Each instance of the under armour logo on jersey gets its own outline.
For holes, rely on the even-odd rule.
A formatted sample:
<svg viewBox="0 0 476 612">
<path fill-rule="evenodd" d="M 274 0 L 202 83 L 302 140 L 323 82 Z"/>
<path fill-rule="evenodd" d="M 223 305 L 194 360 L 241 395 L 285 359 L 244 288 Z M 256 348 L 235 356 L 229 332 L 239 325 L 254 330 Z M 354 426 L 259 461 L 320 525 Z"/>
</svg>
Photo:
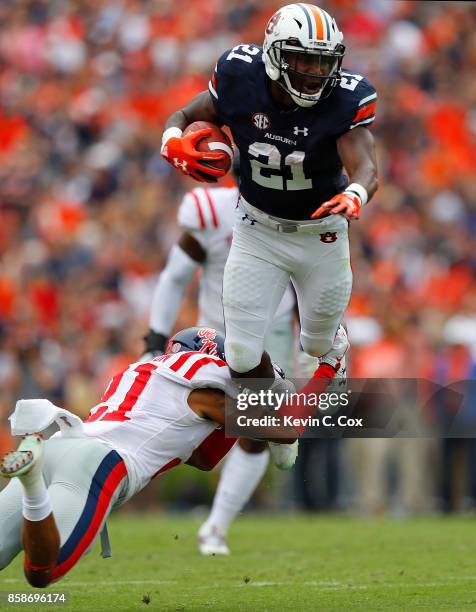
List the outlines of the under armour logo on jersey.
<svg viewBox="0 0 476 612">
<path fill-rule="evenodd" d="M 271 123 L 267 115 L 263 113 L 255 113 L 252 118 L 252 121 L 255 126 L 259 129 L 264 130 L 269 128 L 271 124 Z"/>
<path fill-rule="evenodd" d="M 183 170 L 181 171 L 186 171 L 188 165 L 186 160 L 183 160 L 181 163 L 178 158 L 174 158 L 173 160 L 174 164 L 175 167 L 180 168 Z"/>
<path fill-rule="evenodd" d="M 337 233 L 335 232 L 327 232 L 320 234 L 320 238 L 321 242 L 328 243 L 332 243 L 336 241 L 337 239 Z"/>
<path fill-rule="evenodd" d="M 256 220 L 248 216 L 250 215 L 246 214 L 242 217 L 243 222 L 244 221 L 248 221 L 250 225 L 252 225 L 253 226 L 256 222 Z"/>
<path fill-rule="evenodd" d="M 308 136 L 309 134 L 309 130 L 307 127 L 301 128 L 297 127 L 299 126 L 294 126 L 294 130 L 293 132 L 295 136 L 299 136 L 301 134 L 304 136 Z"/>
</svg>

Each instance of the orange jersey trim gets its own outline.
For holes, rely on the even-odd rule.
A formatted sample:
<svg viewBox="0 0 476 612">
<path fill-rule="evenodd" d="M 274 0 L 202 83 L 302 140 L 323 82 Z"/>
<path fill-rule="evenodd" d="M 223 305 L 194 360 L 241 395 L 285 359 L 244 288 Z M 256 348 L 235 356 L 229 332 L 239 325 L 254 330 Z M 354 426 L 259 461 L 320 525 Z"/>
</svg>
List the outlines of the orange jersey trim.
<svg viewBox="0 0 476 612">
<path fill-rule="evenodd" d="M 353 123 L 360 121 L 369 117 L 375 114 L 376 108 L 376 102 L 373 102 L 359 109 L 356 114 L 352 122 Z"/>
</svg>

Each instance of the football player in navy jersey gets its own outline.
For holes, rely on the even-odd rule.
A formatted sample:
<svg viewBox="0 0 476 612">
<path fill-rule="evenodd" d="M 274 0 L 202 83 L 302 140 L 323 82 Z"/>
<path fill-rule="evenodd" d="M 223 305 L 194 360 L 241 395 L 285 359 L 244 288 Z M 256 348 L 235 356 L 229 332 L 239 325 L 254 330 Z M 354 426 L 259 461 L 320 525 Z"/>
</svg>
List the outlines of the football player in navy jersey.
<svg viewBox="0 0 476 612">
<path fill-rule="evenodd" d="M 348 240 L 348 221 L 356 218 L 377 189 L 377 172 L 373 137 L 367 127 L 374 121 L 377 93 L 365 76 L 341 69 L 346 47 L 334 18 L 315 5 L 300 3 L 283 6 L 271 18 L 266 27 L 263 47 L 244 44 L 227 51 L 219 58 L 207 90 L 169 117 L 163 137 L 162 154 L 176 168 L 198 180 L 213 182 L 224 173 L 211 164 L 223 154 L 196 151 L 196 142 L 210 133 L 207 129 L 182 136 L 183 131 L 192 121 L 203 120 L 229 127 L 241 157 L 241 193 L 230 254 L 225 269 L 223 291 L 227 361 L 234 377 L 265 378 L 272 376 L 272 366 L 263 354 L 263 341 L 269 324 L 289 280 L 293 281 L 298 300 L 303 350 L 318 358 L 330 349 L 350 299 L 352 282 Z"/>
</svg>

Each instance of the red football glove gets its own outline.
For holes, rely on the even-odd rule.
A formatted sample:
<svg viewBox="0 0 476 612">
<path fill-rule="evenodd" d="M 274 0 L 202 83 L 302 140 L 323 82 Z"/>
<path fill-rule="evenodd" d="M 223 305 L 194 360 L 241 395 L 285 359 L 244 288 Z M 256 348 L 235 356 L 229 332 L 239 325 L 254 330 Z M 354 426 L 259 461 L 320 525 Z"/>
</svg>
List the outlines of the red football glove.
<svg viewBox="0 0 476 612">
<path fill-rule="evenodd" d="M 325 202 L 311 215 L 311 219 L 317 219 L 326 213 L 333 214 L 342 214 L 347 219 L 357 219 L 359 218 L 362 205 L 360 198 L 355 194 L 343 191 L 343 192 L 338 194 L 330 200 Z"/>
<path fill-rule="evenodd" d="M 189 176 L 200 182 L 214 182 L 225 175 L 225 171 L 207 165 L 202 162 L 209 162 L 223 160 L 226 154 L 222 152 L 203 152 L 196 150 L 196 145 L 201 139 L 210 135 L 212 130 L 208 128 L 193 132 L 181 137 L 171 137 L 162 148 L 161 155 L 173 166 L 181 171 L 184 175 Z"/>
</svg>

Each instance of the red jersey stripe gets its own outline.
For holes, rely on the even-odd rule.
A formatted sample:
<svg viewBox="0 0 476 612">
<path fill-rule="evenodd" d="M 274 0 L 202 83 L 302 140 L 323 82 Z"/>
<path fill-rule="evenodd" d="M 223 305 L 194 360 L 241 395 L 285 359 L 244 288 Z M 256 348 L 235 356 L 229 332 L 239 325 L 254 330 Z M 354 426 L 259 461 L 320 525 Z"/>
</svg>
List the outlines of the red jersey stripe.
<svg viewBox="0 0 476 612">
<path fill-rule="evenodd" d="M 192 195 L 196 204 L 199 218 L 200 224 L 201 229 L 205 229 L 206 225 L 205 220 L 201 206 L 199 199 L 197 195 L 194 191 L 191 191 L 191 195 Z"/>
<path fill-rule="evenodd" d="M 203 357 L 195 362 L 190 368 L 184 375 L 184 378 L 191 380 L 198 370 L 202 367 L 210 363 L 214 363 L 219 367 L 223 367 L 227 365 L 224 361 L 210 357 Z"/>
<path fill-rule="evenodd" d="M 108 405 L 103 405 L 98 408 L 94 413 L 89 415 L 85 421 L 86 422 L 93 422 L 97 420 L 107 411 L 108 407 Z"/>
<path fill-rule="evenodd" d="M 113 377 L 110 383 L 102 397 L 100 403 L 108 401 L 111 396 L 115 393 L 123 376 L 127 370 L 127 368 Z"/>
<path fill-rule="evenodd" d="M 211 196 L 208 189 L 204 189 L 205 194 L 209 205 L 212 217 L 213 226 L 218 229 L 218 221 L 214 204 Z"/>
<path fill-rule="evenodd" d="M 142 363 L 134 371 L 139 373 L 131 387 L 123 400 L 116 410 L 104 414 L 102 421 L 108 421 L 129 420 L 125 413 L 129 411 L 133 408 L 144 389 L 157 365 L 153 363 Z"/>
<path fill-rule="evenodd" d="M 177 360 L 177 361 L 170 366 L 170 369 L 175 372 L 177 372 L 188 359 L 197 354 L 196 352 L 185 352 L 181 354 L 181 355 Z"/>
</svg>

